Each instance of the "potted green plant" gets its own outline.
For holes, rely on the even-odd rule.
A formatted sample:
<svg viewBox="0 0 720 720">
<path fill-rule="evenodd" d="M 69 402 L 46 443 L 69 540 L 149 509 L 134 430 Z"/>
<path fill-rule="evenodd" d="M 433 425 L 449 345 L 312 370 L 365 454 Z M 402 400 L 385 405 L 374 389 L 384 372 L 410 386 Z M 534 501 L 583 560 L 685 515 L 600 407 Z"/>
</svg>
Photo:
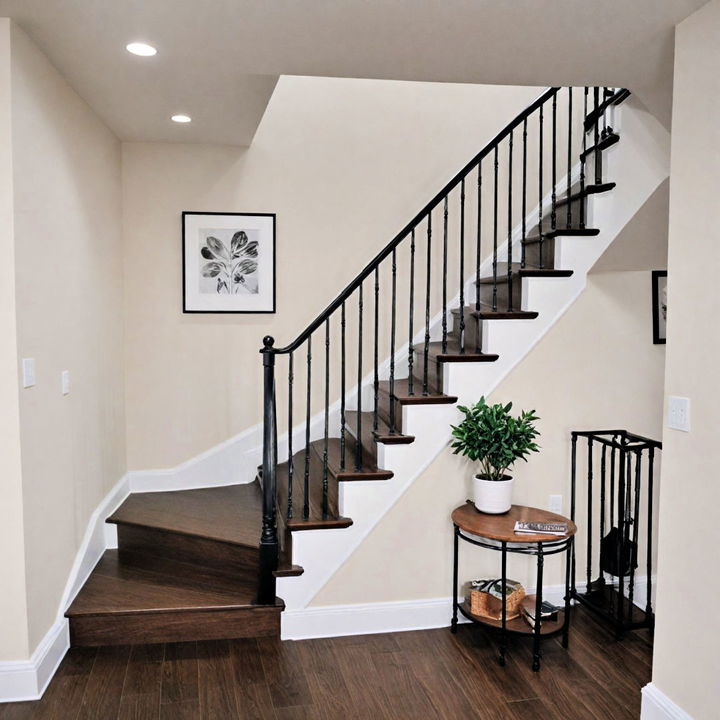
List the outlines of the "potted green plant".
<svg viewBox="0 0 720 720">
<path fill-rule="evenodd" d="M 489 405 L 482 396 L 479 401 L 470 407 L 458 406 L 465 418 L 456 426 L 452 426 L 451 447 L 454 453 L 463 455 L 480 464 L 480 472 L 473 477 L 475 507 L 480 511 L 493 514 L 501 514 L 510 510 L 512 503 L 513 478 L 507 473 L 518 459 L 527 460 L 527 455 L 540 449 L 535 441 L 539 434 L 534 424 L 538 418 L 533 411 L 522 411 L 518 417 L 511 416 L 512 403 Z"/>
</svg>

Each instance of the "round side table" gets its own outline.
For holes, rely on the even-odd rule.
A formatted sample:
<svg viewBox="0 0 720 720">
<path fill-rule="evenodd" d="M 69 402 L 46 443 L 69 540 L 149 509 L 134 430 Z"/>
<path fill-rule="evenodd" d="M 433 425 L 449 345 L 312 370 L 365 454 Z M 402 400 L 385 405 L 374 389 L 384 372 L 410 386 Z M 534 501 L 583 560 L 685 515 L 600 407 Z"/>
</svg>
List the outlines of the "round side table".
<svg viewBox="0 0 720 720">
<path fill-rule="evenodd" d="M 576 526 L 570 519 L 538 508 L 514 505 L 508 513 L 496 515 L 482 513 L 469 501 L 452 512 L 454 531 L 453 586 L 453 613 L 451 627 L 453 634 L 457 631 L 458 611 L 473 622 L 500 631 L 500 665 L 504 665 L 508 634 L 533 636 L 533 671 L 540 669 L 541 639 L 561 634 L 563 647 L 568 648 L 570 617 L 570 583 L 573 545 Z M 549 555 L 566 553 L 564 609 L 559 611 L 557 620 L 536 621 L 534 629 L 521 617 L 506 619 L 506 600 L 502 600 L 501 618 L 497 620 L 472 614 L 466 603 L 457 601 L 459 543 L 460 539 L 473 545 L 501 552 L 501 573 L 503 588 L 506 585 L 507 552 L 537 556 L 536 618 L 540 618 L 544 560 Z M 567 523 L 568 533 L 562 536 L 542 534 L 515 534 L 514 529 L 516 521 Z"/>
</svg>

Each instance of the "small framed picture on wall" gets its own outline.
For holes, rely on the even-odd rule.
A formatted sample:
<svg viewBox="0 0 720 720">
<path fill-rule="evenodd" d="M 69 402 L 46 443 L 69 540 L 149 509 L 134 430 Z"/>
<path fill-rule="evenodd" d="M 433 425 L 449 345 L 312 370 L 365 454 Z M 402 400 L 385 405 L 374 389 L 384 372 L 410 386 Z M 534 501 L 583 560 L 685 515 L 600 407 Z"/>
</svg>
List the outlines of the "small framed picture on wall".
<svg viewBox="0 0 720 720">
<path fill-rule="evenodd" d="M 275 313 L 275 214 L 261 213 L 218 213 L 182 212 L 183 313 Z"/>
<path fill-rule="evenodd" d="M 661 270 L 652 271 L 652 302 L 653 324 L 653 344 L 666 344 L 667 298 L 667 271 Z"/>
</svg>

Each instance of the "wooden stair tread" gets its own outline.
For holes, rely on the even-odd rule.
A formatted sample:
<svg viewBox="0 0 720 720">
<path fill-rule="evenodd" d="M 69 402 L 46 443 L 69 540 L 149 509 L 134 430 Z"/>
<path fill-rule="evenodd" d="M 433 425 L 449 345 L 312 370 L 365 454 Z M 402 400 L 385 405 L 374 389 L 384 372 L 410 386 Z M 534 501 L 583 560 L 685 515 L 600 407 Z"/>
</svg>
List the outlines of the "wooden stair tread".
<svg viewBox="0 0 720 720">
<path fill-rule="evenodd" d="M 539 313 L 535 311 L 527 311 L 517 310 L 511 311 L 497 310 L 493 310 L 491 305 L 481 303 L 479 312 L 474 306 L 469 306 L 465 308 L 465 312 L 466 316 L 470 316 L 485 320 L 491 320 L 495 319 L 499 320 L 516 319 L 520 320 L 533 319 L 537 318 Z M 452 314 L 458 314 L 460 310 L 454 309 Z"/>
<path fill-rule="evenodd" d="M 587 148 L 584 152 L 581 152 L 580 157 L 581 161 L 585 157 L 589 157 L 597 150 L 601 151 L 606 149 L 617 143 L 620 139 L 619 135 L 613 132 L 609 132 L 606 137 L 600 140 L 597 144 Z"/>
<path fill-rule="evenodd" d="M 293 518 L 287 519 L 288 482 L 289 476 L 289 462 L 278 464 L 276 473 L 278 522 L 283 527 L 291 531 L 317 529 L 333 529 L 349 527 L 353 522 L 351 518 L 341 517 L 332 513 L 326 518 L 322 518 L 322 498 L 320 488 L 322 484 L 321 469 L 321 463 L 314 449 L 310 448 L 309 483 L 310 491 L 309 506 L 309 517 L 304 520 L 303 515 L 304 459 L 305 453 L 304 448 L 293 455 Z M 329 490 L 333 497 L 328 499 L 333 506 L 337 494 L 337 484 L 329 481 Z"/>
<path fill-rule="evenodd" d="M 442 341 L 436 341 L 429 343 L 428 354 L 429 361 L 446 362 L 494 362 L 498 360 L 499 355 L 490 353 L 475 352 L 473 347 L 466 344 L 465 350 L 461 352 L 460 341 L 456 336 L 448 334 L 445 352 L 443 352 Z M 424 355 L 424 344 L 414 345 L 418 366 L 422 367 Z"/>
<path fill-rule="evenodd" d="M 413 384 L 413 394 L 408 393 L 408 379 L 400 379 L 395 381 L 393 394 L 396 400 L 402 405 L 421 404 L 453 404 L 457 402 L 458 397 L 447 395 L 430 390 L 427 395 L 423 395 L 422 390 L 422 383 L 416 379 Z M 389 381 L 381 381 L 379 384 L 380 391 L 388 395 L 390 394 L 390 385 Z"/>
<path fill-rule="evenodd" d="M 513 278 L 518 277 L 522 278 L 527 277 L 534 277 L 538 278 L 551 277 L 570 277 L 574 274 L 572 270 L 564 270 L 552 268 L 541 268 L 538 266 L 527 265 L 523 268 L 519 262 L 511 264 L 511 270 Z M 497 265 L 497 284 L 508 283 L 508 263 L 504 262 Z M 496 279 L 491 275 L 480 278 L 479 283 L 482 285 L 493 285 Z"/>
<path fill-rule="evenodd" d="M 414 436 L 404 435 L 398 432 L 392 433 L 387 423 L 378 415 L 378 426 L 376 432 L 370 431 L 373 435 L 376 442 L 383 444 L 408 444 L 414 441 Z M 356 439 L 357 431 L 357 411 L 346 411 L 346 430 Z M 365 428 L 373 428 L 374 412 L 362 412 L 362 417 L 361 428 L 365 435 Z"/>
<path fill-rule="evenodd" d="M 362 448 L 361 457 L 361 463 L 358 469 L 355 464 L 357 443 L 354 436 L 346 437 L 345 454 L 345 468 L 341 470 L 341 442 L 339 438 L 328 438 L 327 445 L 328 463 L 328 473 L 336 477 L 338 481 L 359 480 L 383 480 L 393 478 L 393 472 L 378 468 L 374 458 L 366 449 Z M 325 443 L 324 438 L 310 443 L 312 447 L 322 462 Z"/>
<path fill-rule="evenodd" d="M 130 495 L 106 521 L 110 523 L 133 525 L 150 528 L 222 542 L 258 548 L 262 517 L 262 491 L 257 482 L 222 487 L 166 492 L 137 493 Z"/>
<path fill-rule="evenodd" d="M 256 590 L 253 582 L 247 578 L 237 578 L 187 565 L 184 572 L 161 572 L 123 563 L 119 550 L 107 550 L 66 612 L 66 617 L 74 618 L 78 616 L 220 609 L 234 609 L 253 606 Z"/>
<path fill-rule="evenodd" d="M 343 529 L 351 526 L 353 523 L 352 519 L 342 517 L 322 519 L 313 519 L 312 517 L 306 520 L 301 517 L 297 519 L 295 518 L 286 521 L 286 525 L 289 530 L 294 531 L 325 529 Z"/>
<path fill-rule="evenodd" d="M 616 182 L 608 182 L 599 184 L 591 183 L 585 185 L 584 192 L 580 190 L 580 185 L 576 184 L 571 187 L 570 203 L 575 202 L 594 194 L 599 194 L 610 191 L 616 187 Z M 556 208 L 568 204 L 567 194 L 564 193 L 556 199 Z"/>
</svg>

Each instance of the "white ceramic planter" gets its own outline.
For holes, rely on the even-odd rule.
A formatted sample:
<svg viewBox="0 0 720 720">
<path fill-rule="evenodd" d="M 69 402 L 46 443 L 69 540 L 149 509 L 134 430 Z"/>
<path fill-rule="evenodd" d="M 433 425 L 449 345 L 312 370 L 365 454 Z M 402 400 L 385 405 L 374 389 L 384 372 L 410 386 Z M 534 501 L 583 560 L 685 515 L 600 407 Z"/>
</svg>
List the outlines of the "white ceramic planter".
<svg viewBox="0 0 720 720">
<path fill-rule="evenodd" d="M 505 476 L 505 479 L 497 481 L 483 479 L 477 475 L 473 479 L 474 501 L 475 507 L 481 512 L 492 514 L 501 514 L 509 511 L 512 504 L 512 494 L 514 483 L 514 479 L 510 476 Z"/>
</svg>

